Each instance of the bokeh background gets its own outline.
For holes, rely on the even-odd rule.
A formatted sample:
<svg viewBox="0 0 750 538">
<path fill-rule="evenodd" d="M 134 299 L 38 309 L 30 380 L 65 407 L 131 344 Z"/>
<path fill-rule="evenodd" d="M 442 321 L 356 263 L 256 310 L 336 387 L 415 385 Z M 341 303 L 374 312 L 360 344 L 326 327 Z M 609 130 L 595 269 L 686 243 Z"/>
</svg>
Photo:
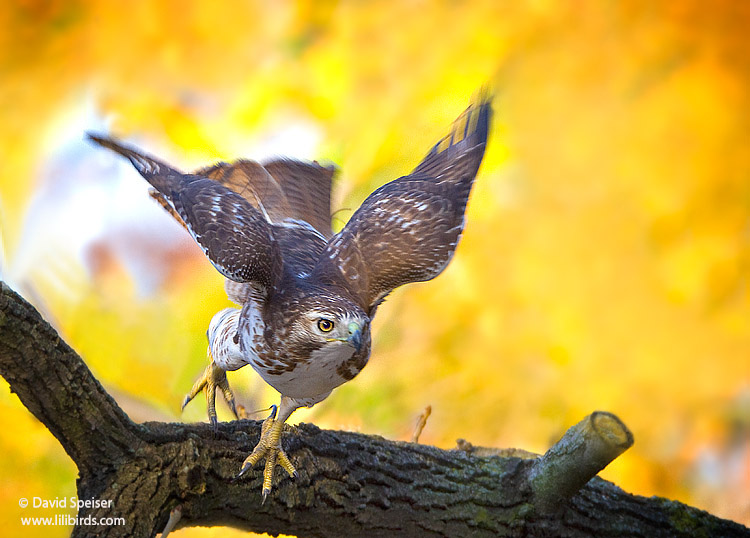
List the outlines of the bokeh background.
<svg viewBox="0 0 750 538">
<path fill-rule="evenodd" d="M 750 40 L 750 4 L 743 2 L 424 2 L 239 2 L 14 0 L 0 7 L 0 276 L 40 308 L 134 420 L 205 421 L 205 402 L 200 398 L 180 414 L 180 401 L 205 364 L 205 330 L 213 313 L 227 305 L 221 279 L 189 238 L 146 194 L 146 185 L 125 162 L 84 142 L 84 130 L 114 132 L 187 170 L 223 159 L 285 155 L 336 163 L 335 226 L 340 228 L 370 191 L 413 168 L 483 84 L 492 83 L 497 93 L 491 141 L 468 208 L 468 225 L 452 264 L 436 281 L 398 289 L 378 311 L 372 359 L 363 373 L 313 409 L 297 412 L 293 419 L 408 440 L 417 416 L 428 403 L 434 411 L 420 440 L 450 449 L 458 436 L 480 445 L 543 451 L 571 425 L 596 408 L 616 413 L 634 430 L 635 445 L 601 474 L 632 493 L 668 496 L 750 525 Z M 76 468 L 52 436 L 0 382 L 0 526 L 20 534 L 20 516 L 54 513 L 19 509 L 18 498 L 74 496 Z M 253 372 L 240 371 L 229 378 L 247 409 L 266 407 L 278 398 Z M 23 528 L 25 536 L 67 536 L 70 527 Z M 236 531 L 188 528 L 176 536 L 234 536 Z M 230 417 L 219 401 L 220 418 Z"/>
</svg>

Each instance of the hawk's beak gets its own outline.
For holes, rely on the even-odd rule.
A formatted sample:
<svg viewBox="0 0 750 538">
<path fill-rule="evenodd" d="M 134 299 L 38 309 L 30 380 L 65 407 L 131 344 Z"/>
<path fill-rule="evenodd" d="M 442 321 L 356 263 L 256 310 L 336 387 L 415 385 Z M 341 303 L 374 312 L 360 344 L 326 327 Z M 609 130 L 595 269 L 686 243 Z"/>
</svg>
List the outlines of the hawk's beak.
<svg viewBox="0 0 750 538">
<path fill-rule="evenodd" d="M 356 322 L 352 322 L 348 324 L 349 336 L 347 341 L 350 345 L 354 347 L 356 351 L 360 351 L 362 343 L 362 330 L 360 325 Z"/>
</svg>

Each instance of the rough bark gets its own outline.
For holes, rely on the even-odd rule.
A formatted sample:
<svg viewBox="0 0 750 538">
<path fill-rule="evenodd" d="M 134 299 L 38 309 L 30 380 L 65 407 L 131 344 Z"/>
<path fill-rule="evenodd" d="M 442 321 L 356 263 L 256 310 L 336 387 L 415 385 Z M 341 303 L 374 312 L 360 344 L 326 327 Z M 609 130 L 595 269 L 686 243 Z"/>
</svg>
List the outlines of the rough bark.
<svg viewBox="0 0 750 538">
<path fill-rule="evenodd" d="M 234 479 L 243 460 L 259 440 L 260 422 L 238 421 L 221 424 L 216 435 L 207 424 L 133 423 L 107 394 L 82 361 L 28 303 L 2 283 L 0 298 L 0 371 L 26 407 L 54 434 L 79 468 L 78 497 L 113 501 L 112 507 L 80 509 L 79 518 L 123 517 L 125 525 L 107 526 L 77 525 L 72 536 L 152 536 L 164 529 L 171 513 L 181 515 L 177 526 L 229 525 L 259 532 L 291 534 L 301 536 L 676 536 L 750 536 L 748 528 L 673 501 L 629 495 L 610 483 L 591 477 L 633 441 L 625 427 L 610 414 L 593 414 L 569 431 L 544 457 L 532 459 L 495 456 L 482 449 L 447 450 L 347 432 L 327 431 L 305 424 L 287 430 L 282 440 L 301 477 L 296 482 L 279 473 L 271 499 L 261 506 L 261 470 L 239 480 Z"/>
</svg>

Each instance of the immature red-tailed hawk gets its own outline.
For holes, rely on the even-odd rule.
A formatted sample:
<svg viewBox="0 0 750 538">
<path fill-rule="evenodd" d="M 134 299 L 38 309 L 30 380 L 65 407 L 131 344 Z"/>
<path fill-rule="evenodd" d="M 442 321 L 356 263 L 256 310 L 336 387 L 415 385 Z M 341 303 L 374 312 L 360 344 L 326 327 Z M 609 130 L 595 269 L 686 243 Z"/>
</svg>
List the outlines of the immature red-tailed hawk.
<svg viewBox="0 0 750 538">
<path fill-rule="evenodd" d="M 241 466 L 240 476 L 265 457 L 263 497 L 269 495 L 276 461 L 292 476 L 297 473 L 281 447 L 280 436 L 285 421 L 297 407 L 314 405 L 327 397 L 333 389 L 356 376 L 367 363 L 370 352 L 370 323 L 380 302 L 396 287 L 412 282 L 431 280 L 448 265 L 463 229 L 466 203 L 485 150 L 491 113 L 490 95 L 483 94 L 455 121 L 449 134 L 435 145 L 414 171 L 377 189 L 362 204 L 339 234 L 332 234 L 330 194 L 333 168 L 284 159 L 262 164 L 242 159 L 233 164 L 222 163 L 187 174 L 105 136 L 89 135 L 92 140 L 127 157 L 154 189 L 152 195 L 186 227 L 217 269 L 227 278 L 226 290 L 232 300 L 242 305 L 242 309 L 226 309 L 213 316 L 208 332 L 210 364 L 182 406 L 205 388 L 211 421 L 215 425 L 215 391 L 219 387 L 234 410 L 234 399 L 226 379 L 226 372 L 250 364 L 265 381 L 281 393 L 280 405 L 264 423 L 259 443 Z"/>
</svg>

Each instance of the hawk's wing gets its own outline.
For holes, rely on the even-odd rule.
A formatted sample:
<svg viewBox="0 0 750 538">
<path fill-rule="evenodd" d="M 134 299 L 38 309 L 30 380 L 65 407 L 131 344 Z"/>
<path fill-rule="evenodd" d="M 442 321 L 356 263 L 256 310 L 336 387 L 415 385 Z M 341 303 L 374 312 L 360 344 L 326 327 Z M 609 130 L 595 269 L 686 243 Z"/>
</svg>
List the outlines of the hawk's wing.
<svg viewBox="0 0 750 538">
<path fill-rule="evenodd" d="M 290 210 L 289 217 L 307 222 L 328 240 L 333 234 L 331 227 L 331 191 L 332 181 L 335 171 L 335 167 L 331 165 L 326 167 L 320 165 L 316 162 L 305 162 L 286 159 L 277 159 L 264 164 L 264 168 L 271 174 L 281 187 L 287 199 Z"/>
<path fill-rule="evenodd" d="M 272 222 L 279 222 L 288 217 L 291 212 L 286 196 L 278 183 L 261 164 L 255 161 L 241 159 L 233 163 L 220 162 L 215 165 L 198 170 L 194 173 L 214 180 L 242 196 L 254 207 L 265 213 Z"/>
<path fill-rule="evenodd" d="M 166 202 L 172 213 L 177 215 L 213 264 L 225 277 L 237 282 L 251 282 L 259 284 L 267 289 L 275 285 L 282 272 L 282 256 L 271 226 L 262 212 L 240 195 L 216 181 L 200 175 L 184 174 L 156 159 L 124 145 L 109 137 L 89 134 L 91 140 L 128 158 L 138 171 L 158 192 L 157 199 Z"/>
<path fill-rule="evenodd" d="M 262 165 L 254 161 L 240 160 L 232 164 L 222 163 L 199 170 L 195 174 L 208 177 L 237 192 L 253 206 L 265 214 L 272 224 L 273 235 L 279 246 L 285 266 L 296 275 L 308 274 L 318 259 L 332 233 L 331 226 L 330 202 L 331 182 L 335 169 L 331 167 L 323 167 L 316 163 L 308 163 L 286 159 L 278 159 Z M 243 288 L 229 285 L 225 287 L 231 300 L 240 303 L 246 294 Z"/>
<path fill-rule="evenodd" d="M 338 275 L 344 275 L 344 285 L 358 297 L 366 308 L 374 308 L 391 291 L 402 284 L 432 279 L 446 267 L 454 252 L 464 226 L 464 214 L 471 187 L 483 157 L 488 134 L 491 111 L 491 95 L 484 94 L 455 121 L 449 134 L 437 143 L 410 175 L 395 180 L 374 191 L 353 215 L 342 231 L 330 240 L 316 268 L 316 277 L 322 280 L 338 280 Z"/>
<path fill-rule="evenodd" d="M 221 162 L 211 166 L 194 171 L 193 175 L 209 178 L 223 185 L 241 196 L 252 206 L 266 215 L 271 222 L 282 222 L 291 212 L 287 199 L 277 182 L 262 165 L 254 161 L 246 160 L 239 160 L 234 163 Z M 170 202 L 162 193 L 155 189 L 150 189 L 150 195 L 157 201 L 179 222 L 187 228 L 181 218 L 172 207 Z"/>
<path fill-rule="evenodd" d="M 233 190 L 244 197 L 255 207 L 263 206 L 263 210 L 268 214 L 273 223 L 279 223 L 287 219 L 307 222 L 326 239 L 332 236 L 330 203 L 332 179 L 335 171 L 334 166 L 324 167 L 315 162 L 305 162 L 286 159 L 277 159 L 261 165 L 255 161 L 241 160 L 231 164 L 223 163 L 199 170 L 195 174 L 211 178 Z"/>
</svg>

